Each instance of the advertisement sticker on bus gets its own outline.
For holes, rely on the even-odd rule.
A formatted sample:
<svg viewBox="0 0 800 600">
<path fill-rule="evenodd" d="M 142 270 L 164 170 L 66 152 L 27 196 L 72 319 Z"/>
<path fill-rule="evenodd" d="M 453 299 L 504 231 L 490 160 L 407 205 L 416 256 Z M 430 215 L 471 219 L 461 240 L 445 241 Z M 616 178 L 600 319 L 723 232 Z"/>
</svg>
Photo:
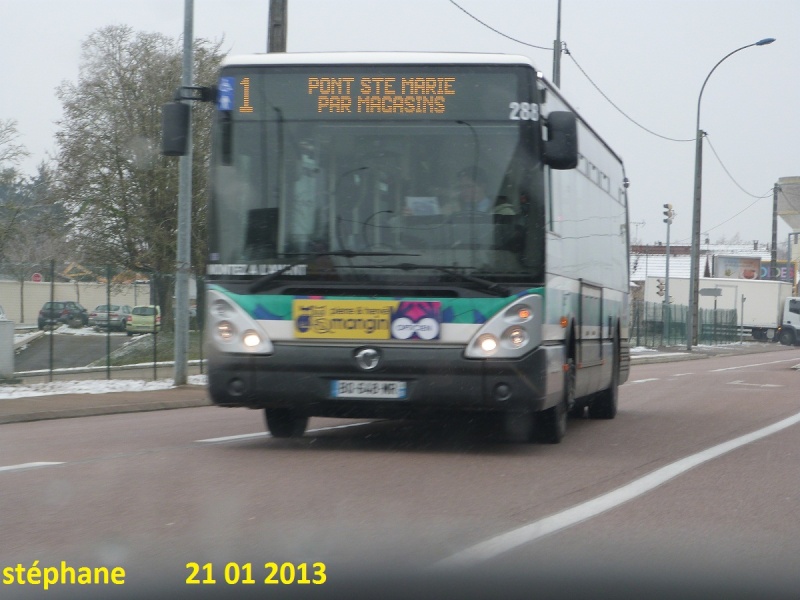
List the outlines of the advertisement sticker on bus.
<svg viewBox="0 0 800 600">
<path fill-rule="evenodd" d="M 439 302 L 304 299 L 294 299 L 292 309 L 295 338 L 332 339 L 384 340 L 394 339 L 409 340 L 414 339 L 427 340 L 438 339 L 441 331 L 441 311 Z"/>
</svg>

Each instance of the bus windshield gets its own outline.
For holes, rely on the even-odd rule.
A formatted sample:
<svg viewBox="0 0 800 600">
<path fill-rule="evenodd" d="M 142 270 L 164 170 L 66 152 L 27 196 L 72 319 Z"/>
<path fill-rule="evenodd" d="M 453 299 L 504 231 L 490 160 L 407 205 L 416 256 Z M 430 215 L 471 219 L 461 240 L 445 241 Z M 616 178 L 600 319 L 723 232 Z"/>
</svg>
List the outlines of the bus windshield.
<svg viewBox="0 0 800 600">
<path fill-rule="evenodd" d="M 225 278 L 259 276 L 280 271 L 280 279 L 313 280 L 318 278 L 400 284 L 442 279 L 452 269 L 488 280 L 530 285 L 544 280 L 544 202 L 541 196 L 542 165 L 538 159 L 538 108 L 533 70 L 524 68 L 444 66 L 382 67 L 267 67 L 229 68 L 222 73 L 214 141 L 209 274 Z"/>
</svg>

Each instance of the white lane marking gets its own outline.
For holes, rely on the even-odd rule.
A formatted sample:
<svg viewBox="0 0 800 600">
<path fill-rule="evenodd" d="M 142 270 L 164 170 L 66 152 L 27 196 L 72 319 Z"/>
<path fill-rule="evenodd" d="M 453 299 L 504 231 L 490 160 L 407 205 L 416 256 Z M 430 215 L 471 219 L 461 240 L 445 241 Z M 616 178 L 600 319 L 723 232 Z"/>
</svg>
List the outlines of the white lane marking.
<svg viewBox="0 0 800 600">
<path fill-rule="evenodd" d="M 728 385 L 738 385 L 754 387 L 767 388 L 773 388 L 784 387 L 783 385 L 775 384 L 763 384 L 747 383 L 741 380 L 734 381 L 728 382 Z"/>
<path fill-rule="evenodd" d="M 731 451 L 792 426 L 800 422 L 800 412 L 793 416 L 753 432 L 712 447 L 665 466 L 649 474 L 626 485 L 584 503 L 487 540 L 458 552 L 436 563 L 433 568 L 466 567 L 489 560 L 518 547 L 596 516 L 635 498 L 657 487 L 695 467 Z"/>
<path fill-rule="evenodd" d="M 265 432 L 260 432 L 258 433 L 244 434 L 238 435 L 228 436 L 198 440 L 195 440 L 196 443 L 223 443 L 240 440 L 263 437 L 269 437 L 269 434 Z"/>
<path fill-rule="evenodd" d="M 340 429 L 361 426 L 371 424 L 378 421 L 370 421 L 368 422 L 362 422 L 346 424 L 334 426 L 320 428 L 309 430 L 308 429 L 308 433 L 312 433 L 322 431 Z"/>
<path fill-rule="evenodd" d="M 730 370 L 734 370 L 746 368 L 763 366 L 782 363 L 787 362 L 793 362 L 797 361 L 797 357 L 790 359 L 780 360 L 762 363 L 758 363 L 754 364 L 723 368 L 711 370 L 710 372 L 721 372 Z"/>
<path fill-rule="evenodd" d="M 657 381 L 660 379 L 658 378 L 647 378 L 649 379 L 645 379 L 629 381 L 628 383 L 633 384 L 640 383 L 644 383 L 653 381 Z"/>
<path fill-rule="evenodd" d="M 212 444 L 217 443 L 225 443 L 233 441 L 263 437 L 272 437 L 268 432 L 261 432 L 257 433 L 245 434 L 198 440 L 195 440 L 196 443 L 208 443 Z M 362 422 L 319 428 L 307 430 L 307 433 L 311 433 L 366 425 L 376 421 L 372 421 L 368 422 Z"/>
<path fill-rule="evenodd" d="M 16 465 L 0 466 L 0 472 L 5 471 L 10 471 L 23 470 L 65 464 L 62 462 L 30 462 Z"/>
</svg>

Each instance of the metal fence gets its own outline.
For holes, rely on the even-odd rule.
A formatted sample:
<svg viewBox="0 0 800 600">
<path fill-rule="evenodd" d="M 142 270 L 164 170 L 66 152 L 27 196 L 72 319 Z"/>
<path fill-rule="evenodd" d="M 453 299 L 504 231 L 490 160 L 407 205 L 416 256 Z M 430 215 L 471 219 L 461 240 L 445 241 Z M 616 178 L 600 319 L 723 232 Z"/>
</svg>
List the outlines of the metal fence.
<svg viewBox="0 0 800 600">
<path fill-rule="evenodd" d="M 145 359 L 139 352 L 137 363 L 151 363 L 154 379 L 159 367 L 171 359 L 173 348 L 166 342 L 174 339 L 173 318 L 176 309 L 172 305 L 174 280 L 173 274 L 156 273 L 140 274 L 133 278 L 120 276 L 125 274 L 122 269 L 107 265 L 84 270 L 82 281 L 65 281 L 67 272 L 50 264 L 36 272 L 34 280 L 0 282 L 6 312 L 13 321 L 35 325 L 38 310 L 46 300 L 75 300 L 84 304 L 89 311 L 99 304 L 144 304 L 157 303 L 159 297 L 167 306 L 162 306 L 162 331 L 151 339 Z M 630 341 L 633 346 L 654 347 L 680 346 L 686 344 L 686 325 L 689 306 L 638 301 L 631 302 Z M 737 323 L 737 311 L 733 309 L 716 310 L 700 309 L 698 319 L 698 345 L 714 345 L 734 342 L 740 339 L 741 331 Z M 189 361 L 196 361 L 202 373 L 203 366 L 202 344 L 204 304 L 203 277 L 196 277 L 191 281 L 190 306 L 181 308 L 190 312 L 189 326 L 191 339 Z M 106 337 L 106 356 L 89 367 L 105 366 L 105 376 L 110 379 L 113 371 L 122 366 L 112 358 L 110 337 Z M 49 341 L 47 369 L 51 379 L 54 370 L 62 367 L 59 363 L 60 353 L 54 348 L 52 336 Z"/>
<path fill-rule="evenodd" d="M 75 373 L 79 371 L 108 379 L 116 378 L 123 372 L 140 371 L 140 379 L 144 370 L 151 370 L 153 379 L 172 372 L 174 355 L 174 318 L 178 309 L 174 305 L 174 275 L 161 273 L 129 274 L 112 265 L 92 268 L 81 267 L 82 273 L 67 272 L 63 265 L 57 266 L 53 260 L 46 268 L 38 268 L 28 280 L 0 281 L 4 309 L 23 339 L 15 344 L 15 351 L 26 352 L 28 343 L 37 345 L 37 357 L 31 360 L 14 359 L 15 375 L 28 379 L 45 375 L 51 382 L 59 371 Z M 132 343 L 120 348 L 121 340 L 117 339 L 112 347 L 112 336 L 125 336 L 125 331 L 93 328 L 91 322 L 82 328 L 76 319 L 65 324 L 61 332 L 81 335 L 91 332 L 105 335 L 104 356 L 99 356 L 96 340 L 86 357 L 89 364 L 76 364 L 73 349 L 58 336 L 51 335 L 50 331 L 60 327 L 46 324 L 38 318 L 39 310 L 48 301 L 75 301 L 87 308 L 87 319 L 96 307 L 109 304 L 134 305 L 160 304 L 161 308 L 161 328 L 153 334 L 148 334 L 142 339 L 129 339 Z M 203 373 L 204 361 L 202 344 L 203 332 L 203 277 L 191 280 L 189 305 L 181 308 L 189 313 L 189 344 L 187 360 L 193 371 Z M 22 363 L 36 363 L 34 367 L 25 368 Z M 42 364 L 42 349 L 47 356 L 46 363 Z M 76 279 L 68 280 L 66 275 L 76 275 Z M 27 335 L 43 329 L 35 335 Z"/>
<path fill-rule="evenodd" d="M 654 347 L 687 345 L 686 327 L 689 306 L 637 301 L 631 302 L 631 342 L 632 346 Z M 716 345 L 734 342 L 740 339 L 741 334 L 736 309 L 699 309 L 698 320 L 698 335 L 697 344 L 702 345 Z"/>
</svg>

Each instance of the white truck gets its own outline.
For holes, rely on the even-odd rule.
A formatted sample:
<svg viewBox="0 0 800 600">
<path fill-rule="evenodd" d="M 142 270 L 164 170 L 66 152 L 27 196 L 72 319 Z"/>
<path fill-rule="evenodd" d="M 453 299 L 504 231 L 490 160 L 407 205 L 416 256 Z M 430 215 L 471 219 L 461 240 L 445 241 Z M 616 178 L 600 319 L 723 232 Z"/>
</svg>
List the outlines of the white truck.
<svg viewBox="0 0 800 600">
<path fill-rule="evenodd" d="M 738 324 L 746 330 L 750 330 L 755 340 L 778 341 L 779 330 L 784 323 L 784 307 L 792 294 L 792 285 L 788 282 L 768 280 L 717 278 L 699 278 L 699 309 L 737 309 Z M 689 278 L 669 277 L 668 291 L 672 304 L 689 306 Z M 645 283 L 645 300 L 649 302 L 663 302 L 665 297 L 658 292 L 667 288 L 665 278 L 661 277 L 648 277 Z M 796 323 L 796 329 L 791 330 L 792 339 L 800 338 L 800 323 Z"/>
<path fill-rule="evenodd" d="M 796 345 L 800 344 L 800 297 L 790 297 L 785 299 L 784 304 L 781 325 L 779 331 L 779 339 L 782 345 Z"/>
</svg>

